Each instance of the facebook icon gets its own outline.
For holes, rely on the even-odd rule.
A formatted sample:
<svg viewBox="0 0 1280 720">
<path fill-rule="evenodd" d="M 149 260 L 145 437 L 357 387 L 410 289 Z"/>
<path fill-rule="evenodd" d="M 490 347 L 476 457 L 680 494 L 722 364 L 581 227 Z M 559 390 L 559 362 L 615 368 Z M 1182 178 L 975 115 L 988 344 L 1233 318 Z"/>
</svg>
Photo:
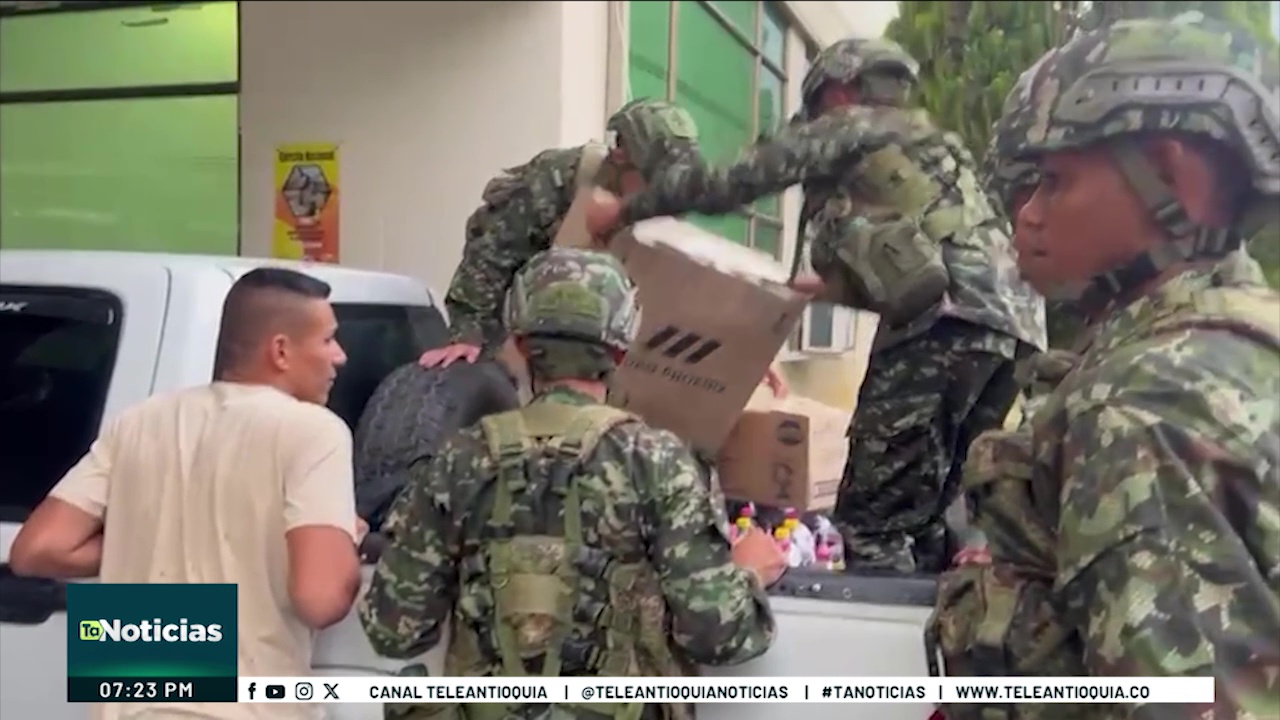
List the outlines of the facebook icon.
<svg viewBox="0 0 1280 720">
<path fill-rule="evenodd" d="M 250 700 L 254 699 L 256 688 L 256 682 L 251 682 L 248 687 L 248 696 Z"/>
</svg>

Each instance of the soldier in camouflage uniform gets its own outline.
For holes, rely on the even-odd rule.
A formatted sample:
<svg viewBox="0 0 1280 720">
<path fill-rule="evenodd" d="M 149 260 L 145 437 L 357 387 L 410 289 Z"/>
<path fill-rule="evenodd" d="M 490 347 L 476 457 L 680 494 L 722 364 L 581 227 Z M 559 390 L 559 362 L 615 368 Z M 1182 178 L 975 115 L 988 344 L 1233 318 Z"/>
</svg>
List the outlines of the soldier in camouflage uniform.
<svg viewBox="0 0 1280 720">
<path fill-rule="evenodd" d="M 881 322 L 851 432 L 851 453 L 834 517 L 847 538 L 849 567 L 938 571 L 948 559 L 943 512 L 955 498 L 961 466 L 970 440 L 1003 420 L 1015 398 L 1014 360 L 1045 345 L 1043 300 L 1017 276 L 1007 229 L 979 187 L 974 160 L 956 135 L 940 131 L 923 111 L 904 109 L 919 66 L 900 46 L 885 40 L 844 40 L 821 52 L 803 83 L 804 113 L 772 137 L 763 138 L 727 167 L 673 163 L 644 190 L 622 201 L 617 224 L 624 225 L 657 215 L 727 212 L 800 182 L 805 198 L 801 221 L 811 243 L 811 262 L 823 281 L 818 298 L 880 313 Z"/>
<path fill-rule="evenodd" d="M 1170 20 L 1128 20 L 1084 34 L 1043 57 L 1006 102 L 1005 114 L 1013 120 L 1001 158 L 1036 164 L 1040 181 L 1020 212 L 1016 240 L 1021 271 L 1045 295 L 1077 303 L 1094 324 L 1081 359 L 1033 419 L 1029 456 L 1034 502 L 1029 506 L 1051 533 L 1053 574 L 1044 581 L 1061 625 L 1076 636 L 1083 674 L 1125 676 L 1214 676 L 1216 701 L 1203 707 L 1130 704 L 1092 717 L 1245 719 L 1280 717 L 1280 338 L 1280 299 L 1242 248 L 1242 240 L 1275 219 L 1280 187 L 1280 103 L 1258 78 L 1262 52 L 1246 32 L 1205 19 L 1198 12 Z M 1033 644 L 1018 646 L 1014 632 L 1008 645 L 982 656 L 1016 662 L 1032 657 Z"/>
<path fill-rule="evenodd" d="M 593 144 L 567 149 L 551 149 L 538 154 L 524 165 L 509 169 L 489 182 L 482 194 L 482 205 L 467 221 L 463 256 L 444 299 L 450 320 L 451 345 L 426 352 L 419 361 L 423 366 L 447 365 L 459 358 L 474 362 L 482 351 L 494 352 L 503 342 L 501 303 L 515 273 L 535 254 L 550 247 L 579 187 L 590 183 L 622 195 L 633 192 L 666 163 L 697 155 L 696 130 L 692 119 L 683 109 L 659 100 L 637 99 L 624 106 L 607 121 L 608 148 Z"/>
<path fill-rule="evenodd" d="M 384 656 L 410 657 L 431 649 L 449 622 L 446 673 L 451 676 L 680 676 L 692 672 L 696 664 L 733 665 L 761 655 L 773 641 L 774 623 L 764 589 L 781 575 L 786 561 L 770 537 L 759 530 L 730 546 L 723 498 L 716 479 L 703 474 L 685 444 L 669 432 L 648 427 L 640 419 L 603 403 L 607 382 L 631 342 L 638 316 L 634 289 L 618 261 L 606 253 L 556 247 L 533 258 L 515 277 L 506 305 L 507 324 L 534 378 L 535 399 L 523 409 L 489 416 L 453 437 L 437 456 L 413 465 L 410 483 L 394 505 L 384 531 L 391 537 L 359 612 L 371 645 Z M 510 718 L 590 719 L 690 718 L 691 706 L 596 705 L 514 706 L 474 705 L 412 708 L 412 716 L 499 720 Z"/>
</svg>

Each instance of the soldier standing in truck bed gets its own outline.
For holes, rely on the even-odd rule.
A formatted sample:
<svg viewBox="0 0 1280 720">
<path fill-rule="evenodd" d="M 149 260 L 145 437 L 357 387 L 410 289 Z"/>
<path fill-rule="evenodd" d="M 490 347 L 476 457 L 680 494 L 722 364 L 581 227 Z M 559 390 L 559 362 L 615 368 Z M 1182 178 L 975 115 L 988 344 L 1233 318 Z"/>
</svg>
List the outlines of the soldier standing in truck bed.
<svg viewBox="0 0 1280 720">
<path fill-rule="evenodd" d="M 1018 358 L 1045 345 L 1043 299 L 1018 277 L 1005 222 L 995 213 L 976 178 L 974 160 L 956 135 L 939 130 L 923 111 L 903 108 L 916 79 L 918 64 L 899 46 L 887 40 L 843 40 L 822 51 L 803 82 L 803 115 L 771 137 L 763 138 L 727 167 L 712 167 L 698 159 L 669 165 L 647 188 L 623 200 L 612 224 L 602 195 L 593 213 L 598 231 L 660 215 L 725 213 L 798 183 L 805 189 L 802 222 L 812 242 L 811 261 L 821 280 L 799 280 L 796 287 L 815 291 L 818 299 L 879 312 L 881 321 L 851 432 L 851 452 L 834 517 L 846 538 L 850 568 L 895 568 L 902 572 L 939 570 L 948 558 L 943 512 L 955 497 L 968 442 L 1002 421 L 1017 394 L 1013 365 Z"/>
</svg>

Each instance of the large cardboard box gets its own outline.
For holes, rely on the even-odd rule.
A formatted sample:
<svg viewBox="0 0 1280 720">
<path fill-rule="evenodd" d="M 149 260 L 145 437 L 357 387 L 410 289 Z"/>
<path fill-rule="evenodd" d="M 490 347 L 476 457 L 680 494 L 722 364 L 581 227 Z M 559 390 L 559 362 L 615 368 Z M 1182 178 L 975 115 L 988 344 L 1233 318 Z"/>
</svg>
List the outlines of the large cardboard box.
<svg viewBox="0 0 1280 720">
<path fill-rule="evenodd" d="M 787 270 L 771 257 L 671 218 L 656 218 L 639 223 L 613 238 L 609 248 L 621 259 L 637 286 L 642 313 L 638 336 L 612 383 L 611 401 L 644 417 L 649 423 L 673 431 L 695 447 L 714 454 L 725 441 L 746 404 L 803 313 L 808 299 L 786 286 Z"/>
<path fill-rule="evenodd" d="M 727 498 L 777 507 L 790 507 L 802 511 L 825 510 L 834 506 L 848 454 L 847 432 L 852 413 L 794 394 L 782 399 L 774 399 L 765 391 L 754 395 L 719 452 L 717 464 L 722 488 Z"/>
</svg>

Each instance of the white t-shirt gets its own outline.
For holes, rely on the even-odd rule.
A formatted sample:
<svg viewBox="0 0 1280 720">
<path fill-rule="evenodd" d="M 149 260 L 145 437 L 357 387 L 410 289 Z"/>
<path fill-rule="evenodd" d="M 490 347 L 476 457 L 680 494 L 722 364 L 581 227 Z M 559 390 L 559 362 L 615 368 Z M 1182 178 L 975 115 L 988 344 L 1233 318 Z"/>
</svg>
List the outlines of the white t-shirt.
<svg viewBox="0 0 1280 720">
<path fill-rule="evenodd" d="M 108 583 L 233 583 L 238 585 L 238 669 L 241 676 L 309 676 L 313 637 L 311 630 L 295 616 L 287 590 L 288 566 L 285 531 L 304 525 L 330 525 L 354 535 L 356 524 L 352 469 L 352 436 L 344 422 L 325 407 L 300 401 L 272 387 L 219 382 L 151 398 L 109 422 L 86 456 L 51 490 L 51 495 L 105 520 L 100 581 Z M 96 708 L 95 716 L 111 720 L 169 717 L 245 720 L 323 717 L 321 706 L 296 704 L 247 705 L 109 704 Z"/>
</svg>

